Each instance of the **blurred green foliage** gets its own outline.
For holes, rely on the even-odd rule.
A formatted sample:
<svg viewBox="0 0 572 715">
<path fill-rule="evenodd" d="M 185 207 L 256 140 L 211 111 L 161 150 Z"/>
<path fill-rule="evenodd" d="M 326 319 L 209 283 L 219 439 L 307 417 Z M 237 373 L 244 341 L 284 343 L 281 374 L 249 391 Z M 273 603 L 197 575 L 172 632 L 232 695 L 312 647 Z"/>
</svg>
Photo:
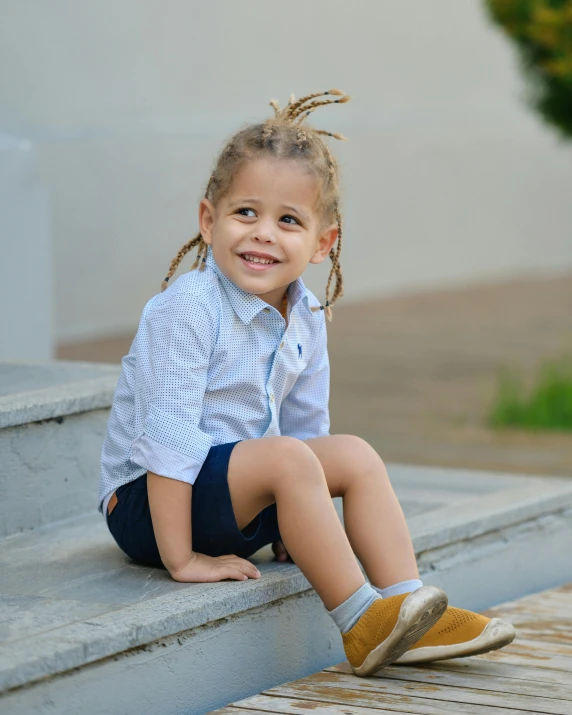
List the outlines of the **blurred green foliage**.
<svg viewBox="0 0 572 715">
<path fill-rule="evenodd" d="M 492 427 L 504 427 L 508 426 L 535 429 L 572 430 L 572 359 L 568 357 L 546 362 L 541 369 L 538 381 L 527 396 L 520 380 L 513 375 L 505 374 L 501 376 L 497 397 L 490 416 Z"/>
<path fill-rule="evenodd" d="M 485 0 L 490 16 L 516 43 L 528 82 L 530 103 L 538 109 L 546 120 L 557 127 L 566 138 L 572 138 L 572 0 Z"/>
</svg>

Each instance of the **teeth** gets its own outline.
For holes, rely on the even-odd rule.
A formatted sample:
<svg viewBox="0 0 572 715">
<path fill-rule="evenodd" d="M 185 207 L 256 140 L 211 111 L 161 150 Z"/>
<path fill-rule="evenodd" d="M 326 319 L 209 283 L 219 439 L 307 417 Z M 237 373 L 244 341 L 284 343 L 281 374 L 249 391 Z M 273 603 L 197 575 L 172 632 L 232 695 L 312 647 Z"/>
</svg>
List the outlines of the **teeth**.
<svg viewBox="0 0 572 715">
<path fill-rule="evenodd" d="M 256 256 L 252 256 L 248 254 L 244 254 L 243 257 L 246 260 L 250 262 L 266 264 L 270 264 L 276 262 L 270 259 L 261 258 Z"/>
</svg>

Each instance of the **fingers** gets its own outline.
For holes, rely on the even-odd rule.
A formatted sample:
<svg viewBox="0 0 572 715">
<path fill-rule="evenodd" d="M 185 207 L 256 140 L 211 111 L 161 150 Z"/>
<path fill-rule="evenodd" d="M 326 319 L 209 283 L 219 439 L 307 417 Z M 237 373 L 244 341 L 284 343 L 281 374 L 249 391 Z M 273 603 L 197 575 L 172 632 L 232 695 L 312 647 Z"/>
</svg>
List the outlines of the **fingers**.
<svg viewBox="0 0 572 715">
<path fill-rule="evenodd" d="M 248 576 L 246 575 L 238 569 L 230 567 L 225 567 L 218 576 L 216 580 L 223 580 L 228 579 L 237 580 L 241 581 L 248 580 Z"/>
<path fill-rule="evenodd" d="M 193 559 L 183 567 L 171 573 L 172 579 L 182 582 L 213 582 L 228 579 L 243 581 L 260 578 L 261 574 L 254 564 L 235 555 L 226 555 L 218 557 L 212 557 L 196 553 Z"/>
<path fill-rule="evenodd" d="M 233 555 L 224 556 L 218 557 L 218 560 L 223 561 L 229 571 L 240 575 L 238 576 L 227 576 L 223 578 L 237 578 L 240 580 L 244 580 L 248 578 L 259 578 L 261 575 L 256 566 L 247 560 L 241 558 Z"/>
<path fill-rule="evenodd" d="M 282 541 L 278 540 L 272 544 L 272 549 L 275 555 L 277 561 L 281 562 L 285 562 L 289 559 L 289 555 Z"/>
</svg>

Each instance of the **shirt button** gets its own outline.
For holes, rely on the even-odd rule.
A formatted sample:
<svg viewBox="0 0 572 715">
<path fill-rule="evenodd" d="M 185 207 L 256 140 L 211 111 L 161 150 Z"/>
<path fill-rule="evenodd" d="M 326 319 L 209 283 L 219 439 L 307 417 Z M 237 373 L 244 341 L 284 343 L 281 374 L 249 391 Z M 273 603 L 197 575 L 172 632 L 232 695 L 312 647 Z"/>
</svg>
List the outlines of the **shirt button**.
<svg viewBox="0 0 572 715">
<path fill-rule="evenodd" d="M 272 392 L 270 395 L 270 401 L 273 402 L 274 402 L 275 398 L 274 399 L 274 395 Z"/>
<path fill-rule="evenodd" d="M 283 340 L 280 344 L 279 348 L 281 349 L 283 348 L 285 343 L 284 342 Z"/>
<path fill-rule="evenodd" d="M 264 309 L 263 307 L 263 312 L 268 313 L 270 312 L 270 308 L 266 307 Z"/>
</svg>

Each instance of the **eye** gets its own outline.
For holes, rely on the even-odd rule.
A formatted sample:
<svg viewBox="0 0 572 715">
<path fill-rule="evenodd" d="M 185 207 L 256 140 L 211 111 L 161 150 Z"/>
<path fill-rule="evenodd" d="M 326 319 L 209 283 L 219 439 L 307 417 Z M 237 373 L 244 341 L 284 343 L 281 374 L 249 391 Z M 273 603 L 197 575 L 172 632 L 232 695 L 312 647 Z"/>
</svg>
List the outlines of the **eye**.
<svg viewBox="0 0 572 715">
<path fill-rule="evenodd" d="M 254 210 L 250 208 L 245 208 L 240 208 L 235 212 L 241 215 L 245 216 L 248 215 L 242 212 L 252 212 L 252 214 L 255 214 Z"/>
<path fill-rule="evenodd" d="M 287 223 L 291 225 L 295 225 L 293 224 L 291 224 L 290 221 L 285 221 L 285 219 L 292 219 L 292 221 L 296 224 L 300 225 L 299 221 L 294 217 L 290 215 L 284 215 L 280 220 Z"/>
</svg>

